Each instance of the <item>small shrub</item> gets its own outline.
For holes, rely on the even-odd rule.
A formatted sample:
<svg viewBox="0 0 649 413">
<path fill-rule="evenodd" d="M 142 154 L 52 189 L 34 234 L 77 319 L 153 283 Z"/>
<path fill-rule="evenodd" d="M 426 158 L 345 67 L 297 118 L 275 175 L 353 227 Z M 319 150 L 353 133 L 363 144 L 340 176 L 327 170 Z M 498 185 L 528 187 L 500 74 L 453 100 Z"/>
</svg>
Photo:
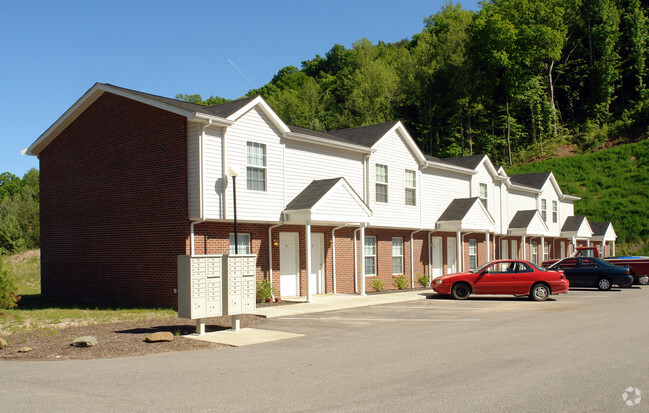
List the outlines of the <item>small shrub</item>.
<svg viewBox="0 0 649 413">
<path fill-rule="evenodd" d="M 398 289 L 402 290 L 406 288 L 407 284 L 407 280 L 405 276 L 402 274 L 398 275 L 393 277 L 394 282 Z"/>
<path fill-rule="evenodd" d="M 265 279 L 261 281 L 257 281 L 256 298 L 256 302 L 259 303 L 265 302 L 273 298 L 273 290 L 272 286 L 268 280 Z"/>
<path fill-rule="evenodd" d="M 382 290 L 384 286 L 384 282 L 378 277 L 374 277 L 370 282 L 370 286 L 376 291 L 378 292 L 382 291 Z"/>
<path fill-rule="evenodd" d="M 420 284 L 425 287 L 429 286 L 430 282 L 430 278 L 428 274 L 420 274 L 416 276 Z"/>
<path fill-rule="evenodd" d="M 14 280 L 12 276 L 9 272 L 5 265 L 4 260 L 1 256 L 0 258 L 0 309 L 10 309 L 16 307 L 18 302 L 20 298 L 16 293 L 16 285 Z"/>
</svg>

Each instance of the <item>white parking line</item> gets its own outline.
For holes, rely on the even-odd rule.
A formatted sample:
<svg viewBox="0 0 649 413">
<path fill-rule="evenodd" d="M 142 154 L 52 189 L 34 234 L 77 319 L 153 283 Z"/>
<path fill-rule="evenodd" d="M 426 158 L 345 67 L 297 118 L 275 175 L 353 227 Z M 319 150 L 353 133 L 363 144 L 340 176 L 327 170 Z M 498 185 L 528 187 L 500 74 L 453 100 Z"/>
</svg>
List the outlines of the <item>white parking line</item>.
<svg viewBox="0 0 649 413">
<path fill-rule="evenodd" d="M 297 320 L 321 320 L 325 321 L 329 320 L 340 321 L 394 321 L 401 322 L 405 321 L 426 322 L 451 322 L 455 321 L 468 322 L 478 322 L 482 320 L 478 319 L 465 318 L 459 319 L 410 319 L 406 318 L 402 319 L 390 318 L 356 318 L 334 317 L 282 317 L 282 319 Z"/>
<path fill-rule="evenodd" d="M 384 306 L 373 306 L 370 308 L 401 309 L 420 309 L 424 308 L 429 309 L 441 309 L 464 310 L 481 310 L 486 309 L 492 307 L 471 307 L 473 308 L 465 307 L 447 307 L 431 305 L 429 306 L 396 306 L 386 305 Z"/>
</svg>

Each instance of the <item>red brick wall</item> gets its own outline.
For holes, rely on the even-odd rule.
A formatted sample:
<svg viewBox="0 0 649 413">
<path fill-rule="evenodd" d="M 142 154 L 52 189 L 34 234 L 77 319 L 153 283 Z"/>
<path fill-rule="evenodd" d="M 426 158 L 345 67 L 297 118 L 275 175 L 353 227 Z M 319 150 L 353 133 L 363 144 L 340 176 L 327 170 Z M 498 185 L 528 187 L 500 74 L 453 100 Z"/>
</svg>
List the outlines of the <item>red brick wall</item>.
<svg viewBox="0 0 649 413">
<path fill-rule="evenodd" d="M 163 306 L 172 307 L 176 305 L 177 255 L 184 254 L 189 228 L 187 217 L 187 172 L 186 119 L 180 116 L 106 92 L 40 153 L 42 271 L 42 291 L 46 297 L 99 302 Z"/>
</svg>

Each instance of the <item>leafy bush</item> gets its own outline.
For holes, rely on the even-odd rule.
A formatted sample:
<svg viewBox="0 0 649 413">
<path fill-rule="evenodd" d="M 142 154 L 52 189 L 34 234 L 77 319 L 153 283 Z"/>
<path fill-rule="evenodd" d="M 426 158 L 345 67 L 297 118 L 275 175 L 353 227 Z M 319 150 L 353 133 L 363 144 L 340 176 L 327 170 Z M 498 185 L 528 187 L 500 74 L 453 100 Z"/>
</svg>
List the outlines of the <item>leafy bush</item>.
<svg viewBox="0 0 649 413">
<path fill-rule="evenodd" d="M 0 257 L 0 309 L 10 309 L 16 307 L 18 302 L 20 298 L 16 293 L 16 285 L 12 276 L 7 269 L 4 262 L 4 258 Z"/>
<path fill-rule="evenodd" d="M 430 282 L 430 278 L 428 274 L 419 274 L 418 273 L 417 278 L 420 284 L 424 287 L 425 287 L 429 286 Z"/>
<path fill-rule="evenodd" d="M 374 277 L 370 282 L 370 286 L 376 291 L 378 292 L 382 291 L 382 290 L 384 286 L 384 282 L 378 277 Z"/>
<path fill-rule="evenodd" d="M 257 281 L 256 298 L 257 303 L 265 302 L 273 298 L 273 290 L 272 286 L 268 280 L 265 279 L 261 281 Z"/>
<path fill-rule="evenodd" d="M 401 290 L 406 288 L 407 284 L 407 280 L 405 276 L 402 274 L 398 275 L 393 277 L 394 282 L 397 287 L 397 288 Z"/>
</svg>

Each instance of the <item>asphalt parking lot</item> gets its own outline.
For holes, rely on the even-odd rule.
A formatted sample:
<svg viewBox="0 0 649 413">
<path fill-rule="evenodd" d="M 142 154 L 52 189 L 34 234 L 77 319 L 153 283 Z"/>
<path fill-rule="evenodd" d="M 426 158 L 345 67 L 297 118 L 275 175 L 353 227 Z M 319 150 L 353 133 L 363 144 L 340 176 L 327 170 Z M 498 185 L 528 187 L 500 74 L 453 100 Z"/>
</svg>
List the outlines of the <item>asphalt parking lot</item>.
<svg viewBox="0 0 649 413">
<path fill-rule="evenodd" d="M 578 412 L 649 411 L 649 357 L 646 346 L 649 341 L 649 287 L 603 291 L 580 289 L 542 303 L 509 296 L 473 296 L 464 301 L 441 299 L 431 292 L 422 300 L 264 320 L 255 327 L 302 335 L 295 338 L 223 350 L 180 353 L 121 359 L 60 362 L 2 363 L 4 375 L 12 379 L 0 384 L 0 396 L 10 411 L 68 411 L 72 408 L 90 408 L 94 411 L 148 411 L 152 409 L 171 411 L 416 411 L 500 412 L 505 411 Z M 638 404 L 627 407 L 627 400 Z"/>
</svg>

